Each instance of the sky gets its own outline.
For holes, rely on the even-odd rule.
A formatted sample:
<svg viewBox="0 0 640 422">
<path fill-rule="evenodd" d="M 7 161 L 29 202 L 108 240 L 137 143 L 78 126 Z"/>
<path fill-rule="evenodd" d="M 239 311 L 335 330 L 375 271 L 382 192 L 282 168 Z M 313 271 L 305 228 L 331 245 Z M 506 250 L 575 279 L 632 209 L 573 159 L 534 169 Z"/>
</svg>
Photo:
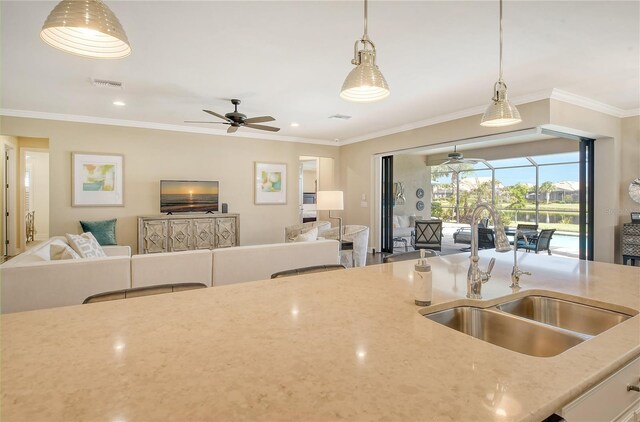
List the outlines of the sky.
<svg viewBox="0 0 640 422">
<path fill-rule="evenodd" d="M 551 165 L 540 165 L 540 185 L 546 181 L 556 182 L 567 181 L 579 181 L 579 174 L 578 153 L 572 153 L 558 154 L 543 156 L 532 157 L 536 163 L 543 164 L 557 162 L 567 162 L 574 161 L 574 164 Z M 523 157 L 518 159 L 498 160 L 490 161 L 491 164 L 496 167 L 496 180 L 502 183 L 503 186 L 509 186 L 519 183 L 525 183 L 530 185 L 534 185 L 536 181 L 535 176 L 535 166 L 505 169 L 498 168 L 499 166 L 520 165 L 528 163 Z M 478 170 L 472 173 L 462 173 L 460 177 L 491 177 L 491 170 Z M 476 164 L 474 168 L 487 168 L 482 164 Z M 440 181 L 446 183 L 445 179 Z"/>
</svg>

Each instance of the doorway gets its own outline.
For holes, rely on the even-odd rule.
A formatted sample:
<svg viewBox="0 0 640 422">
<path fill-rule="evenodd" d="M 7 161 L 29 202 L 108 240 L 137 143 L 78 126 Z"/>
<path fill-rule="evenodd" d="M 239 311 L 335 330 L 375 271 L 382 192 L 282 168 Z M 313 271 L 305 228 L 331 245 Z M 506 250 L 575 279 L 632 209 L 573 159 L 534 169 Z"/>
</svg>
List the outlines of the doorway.
<svg viewBox="0 0 640 422">
<path fill-rule="evenodd" d="M 594 159 L 593 148 L 594 140 L 544 129 L 535 129 L 535 140 L 528 134 L 512 133 L 508 144 L 504 139 L 466 140 L 397 152 L 394 156 L 382 156 L 381 187 L 381 231 L 382 251 L 393 253 L 393 240 L 396 233 L 396 214 L 410 216 L 420 214 L 422 218 L 432 217 L 443 220 L 443 247 L 448 246 L 449 253 L 456 253 L 466 246 L 464 236 L 454 236 L 456 231 L 468 229 L 470 212 L 477 202 L 492 202 L 507 224 L 514 227 L 520 223 L 532 223 L 544 230 L 555 230 L 555 246 L 559 254 L 589 260 L 594 259 L 593 216 Z M 452 164 L 451 157 L 456 144 L 466 157 L 474 157 L 460 164 Z M 398 161 L 413 164 L 409 177 L 390 164 Z M 407 186 L 408 212 L 404 194 L 400 196 L 400 203 L 394 194 L 394 186 Z M 418 175 L 423 186 L 412 186 L 413 180 Z M 420 175 L 425 166 L 428 171 L 428 175 Z"/>
<path fill-rule="evenodd" d="M 21 220 L 20 224 L 21 232 L 21 247 L 28 247 L 35 242 L 43 241 L 49 238 L 49 153 L 47 149 L 28 148 L 21 148 L 21 185 L 20 200 L 21 208 L 20 212 Z"/>
<path fill-rule="evenodd" d="M 16 155 L 15 138 L 2 136 L 2 188 L 2 225 L 2 255 L 4 258 L 17 255 L 17 246 L 16 227 L 17 223 L 16 216 L 17 209 L 16 192 Z"/>
<path fill-rule="evenodd" d="M 315 221 L 318 219 L 316 207 L 316 198 L 318 189 L 319 171 L 319 157 L 300 156 L 299 160 L 299 222 L 303 223 Z"/>
</svg>

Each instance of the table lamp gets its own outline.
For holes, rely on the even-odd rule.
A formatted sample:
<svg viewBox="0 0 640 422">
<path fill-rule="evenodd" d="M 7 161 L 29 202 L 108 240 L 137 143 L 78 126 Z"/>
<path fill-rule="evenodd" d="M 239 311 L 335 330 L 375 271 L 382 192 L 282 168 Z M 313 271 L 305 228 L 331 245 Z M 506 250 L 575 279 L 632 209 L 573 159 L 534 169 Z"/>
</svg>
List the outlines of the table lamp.
<svg viewBox="0 0 640 422">
<path fill-rule="evenodd" d="M 339 219 L 339 242 L 342 242 L 342 217 L 332 217 L 331 212 L 332 211 L 344 210 L 343 191 L 317 191 L 317 200 L 316 209 L 323 211 L 329 210 L 329 218 Z"/>
</svg>

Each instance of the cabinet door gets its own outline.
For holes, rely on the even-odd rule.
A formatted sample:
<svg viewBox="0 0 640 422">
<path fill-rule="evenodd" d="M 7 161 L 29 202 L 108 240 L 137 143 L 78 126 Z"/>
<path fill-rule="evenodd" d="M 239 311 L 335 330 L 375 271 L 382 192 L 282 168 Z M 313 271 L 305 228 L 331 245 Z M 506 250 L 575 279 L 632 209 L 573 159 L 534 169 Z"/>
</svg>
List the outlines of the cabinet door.
<svg viewBox="0 0 640 422">
<path fill-rule="evenodd" d="M 236 246 L 236 219 L 233 217 L 225 217 L 221 218 L 216 218 L 216 228 L 215 226 L 216 234 L 216 247 L 220 248 Z"/>
<path fill-rule="evenodd" d="M 636 359 L 564 407 L 559 414 L 569 422 L 576 421 L 633 421 L 636 416 L 635 412 L 640 402 L 640 393 L 627 390 L 628 385 L 637 385 L 640 381 L 640 357 Z"/>
<path fill-rule="evenodd" d="M 169 252 L 184 251 L 192 249 L 190 246 L 191 224 L 191 220 L 187 219 L 169 220 L 169 243 L 168 250 Z"/>
<path fill-rule="evenodd" d="M 215 226 L 214 219 L 211 218 L 207 219 L 199 219 L 193 220 L 193 229 L 192 233 L 193 237 L 193 244 L 195 249 L 211 249 L 215 248 Z"/>
<path fill-rule="evenodd" d="M 142 253 L 152 253 L 167 252 L 167 229 L 168 225 L 166 220 L 145 220 L 143 224 L 143 249 Z"/>
</svg>

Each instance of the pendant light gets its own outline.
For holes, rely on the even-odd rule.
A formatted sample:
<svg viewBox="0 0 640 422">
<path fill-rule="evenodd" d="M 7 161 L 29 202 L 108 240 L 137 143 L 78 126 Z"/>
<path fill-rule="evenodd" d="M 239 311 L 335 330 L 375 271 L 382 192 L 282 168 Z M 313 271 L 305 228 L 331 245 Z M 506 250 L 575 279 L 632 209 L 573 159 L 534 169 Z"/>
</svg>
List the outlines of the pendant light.
<svg viewBox="0 0 640 422">
<path fill-rule="evenodd" d="M 117 18 L 109 8 L 100 0 L 63 0 L 51 11 L 42 28 L 40 35 L 43 41 L 56 48 L 70 53 L 86 57 L 97 58 L 113 59 L 126 57 L 132 52 L 125 32 Z"/>
<path fill-rule="evenodd" d="M 344 82 L 340 95 L 345 100 L 356 102 L 372 102 L 384 99 L 390 94 L 390 91 L 387 82 L 376 64 L 376 49 L 374 44 L 368 37 L 367 25 L 368 17 L 368 0 L 364 0 L 364 34 L 361 39 L 356 41 L 354 45 L 354 59 L 350 62 L 356 66 L 348 75 Z M 358 49 L 358 43 L 362 43 L 362 49 Z"/>
<path fill-rule="evenodd" d="M 507 86 L 503 79 L 503 1 L 500 0 L 500 17 L 499 21 L 500 41 L 500 57 L 499 78 L 494 87 L 494 96 L 490 104 L 482 117 L 481 126 L 492 127 L 506 126 L 520 123 L 522 120 L 516 107 L 510 103 L 507 97 Z"/>
</svg>

